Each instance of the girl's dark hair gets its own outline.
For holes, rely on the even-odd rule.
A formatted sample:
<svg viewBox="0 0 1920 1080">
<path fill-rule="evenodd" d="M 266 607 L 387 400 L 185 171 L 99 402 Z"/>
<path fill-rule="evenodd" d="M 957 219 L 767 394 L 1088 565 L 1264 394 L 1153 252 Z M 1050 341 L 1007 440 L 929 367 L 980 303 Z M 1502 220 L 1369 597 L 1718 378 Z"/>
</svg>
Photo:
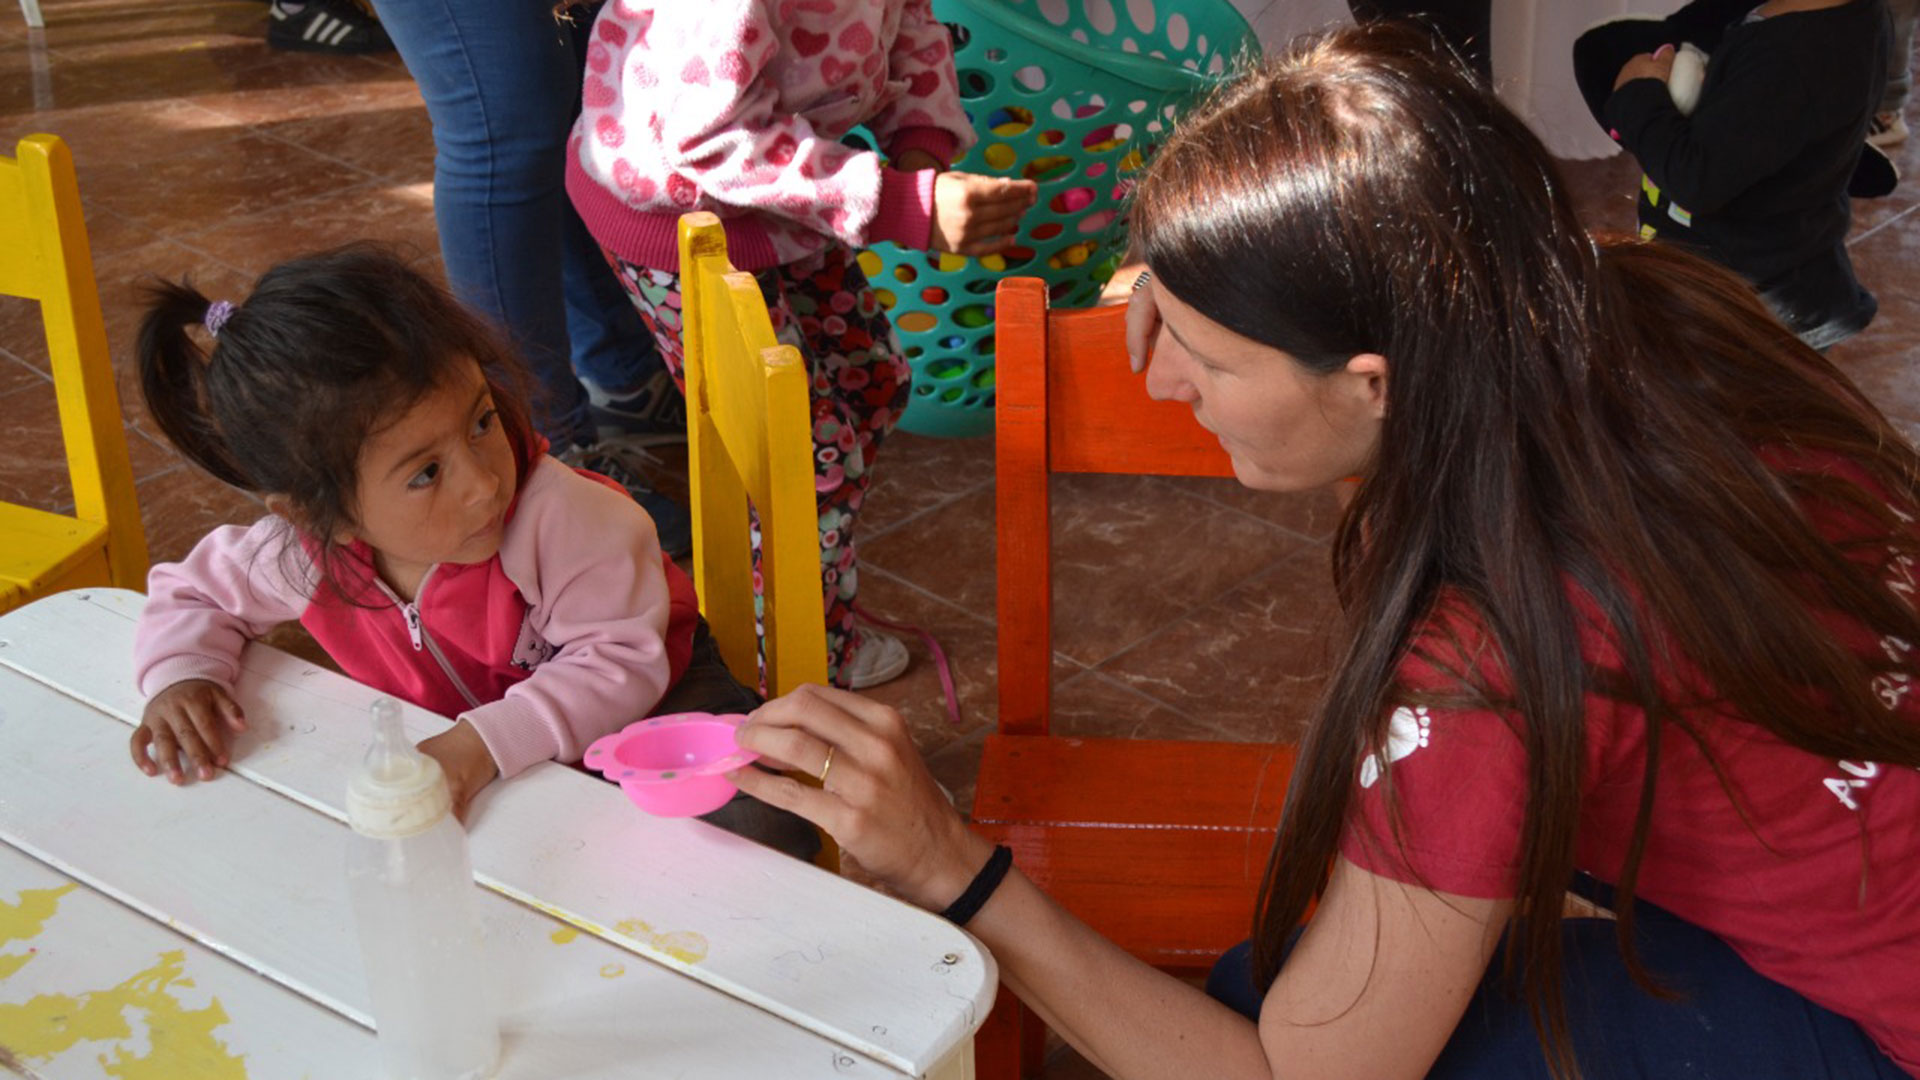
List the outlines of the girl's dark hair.
<svg viewBox="0 0 1920 1080">
<path fill-rule="evenodd" d="M 470 360 L 479 363 L 524 472 L 532 439 L 526 408 L 524 367 L 492 327 L 391 251 L 372 244 L 358 244 L 289 260 L 264 273 L 247 299 L 216 324 L 210 351 L 202 349 L 188 329 L 207 330 L 212 302 L 187 283 L 159 282 L 146 289 L 149 307 L 140 327 L 137 348 L 142 390 L 149 409 L 172 443 L 192 462 L 229 485 L 258 494 L 279 494 L 290 500 L 300 533 L 318 548 L 322 575 L 337 585 L 347 586 L 332 537 L 354 520 L 358 458 L 365 440 L 384 421 L 405 411 Z M 355 596 L 361 580 L 340 591 Z"/>
<path fill-rule="evenodd" d="M 1263 985 L 1277 975 L 1279 947 L 1324 887 L 1353 805 L 1358 764 L 1384 745 L 1393 706 L 1416 698 L 1395 677 L 1439 602 L 1464 604 L 1484 633 L 1485 655 L 1468 657 L 1466 696 L 1511 715 L 1528 754 L 1528 787 L 1505 974 L 1519 980 L 1556 1076 L 1578 1075 L 1565 1027 L 1559 921 L 1573 866 L 1589 692 L 1644 710 L 1649 748 L 1640 807 L 1618 888 L 1620 947 L 1637 979 L 1655 990 L 1632 950 L 1632 898 L 1648 832 L 1662 730 L 1698 739 L 1702 702 L 1673 700 L 1668 674 L 1687 663 L 1702 676 L 1714 710 L 1824 757 L 1920 765 L 1920 732 L 1872 696 L 1873 676 L 1905 665 L 1848 651 L 1809 608 L 1842 610 L 1876 633 L 1920 642 L 1920 618 L 1808 521 L 1806 504 L 1832 505 L 1866 526 L 1877 554 L 1916 554 L 1913 534 L 1886 501 L 1912 508 L 1920 462 L 1912 448 L 1835 368 L 1784 330 L 1737 277 L 1671 247 L 1587 235 L 1543 146 L 1483 85 L 1405 28 L 1374 24 L 1307 37 L 1185 120 L 1144 176 L 1130 220 L 1157 281 L 1208 318 L 1324 373 L 1365 352 L 1389 359 L 1388 410 L 1372 465 L 1336 535 L 1332 561 L 1342 612 L 1330 677 L 1306 737 L 1261 895 L 1254 957 Z M 1587 594 L 1616 634 L 1621 666 L 1601 671 L 1584 658 L 1572 591 Z M 1834 455 L 1856 464 L 1878 492 L 1837 475 L 1769 468 L 1760 453 Z M 1506 682 L 1497 694 L 1476 671 L 1499 671 Z"/>
</svg>

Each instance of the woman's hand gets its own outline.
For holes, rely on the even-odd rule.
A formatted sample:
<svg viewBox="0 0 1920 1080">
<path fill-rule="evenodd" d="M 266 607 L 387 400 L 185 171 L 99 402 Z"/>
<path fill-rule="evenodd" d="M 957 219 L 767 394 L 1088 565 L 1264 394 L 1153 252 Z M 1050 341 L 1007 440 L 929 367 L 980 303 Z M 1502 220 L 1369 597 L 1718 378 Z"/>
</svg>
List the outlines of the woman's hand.
<svg viewBox="0 0 1920 1080">
<path fill-rule="evenodd" d="M 1614 89 L 1618 89 L 1627 82 L 1642 78 L 1655 78 L 1665 82 L 1670 79 L 1675 55 L 1675 45 L 1665 44 L 1651 53 L 1636 54 L 1624 64 L 1614 83 Z"/>
<path fill-rule="evenodd" d="M 1150 358 L 1154 341 L 1159 333 L 1161 322 L 1154 288 L 1145 268 L 1132 275 L 1126 320 L 1126 346 L 1130 368 L 1136 374 L 1144 371 Z"/>
<path fill-rule="evenodd" d="M 738 743 L 777 764 L 817 776 L 825 772 L 823 787 L 815 788 L 791 778 L 746 766 L 728 776 L 742 791 L 771 805 L 792 811 L 824 828 L 859 865 L 896 894 L 930 910 L 939 911 L 957 899 L 991 854 L 991 844 L 972 833 L 928 772 L 897 711 L 846 691 L 807 685 L 756 710 L 736 734 Z"/>
<path fill-rule="evenodd" d="M 171 783 L 178 785 L 186 781 L 180 758 L 183 754 L 201 781 L 212 780 L 215 768 L 228 765 L 227 734 L 243 732 L 247 726 L 242 710 L 223 686 L 205 679 L 188 679 L 168 686 L 148 701 L 140 723 L 132 734 L 130 748 L 135 765 L 150 777 L 164 771 Z"/>
<path fill-rule="evenodd" d="M 416 748 L 439 762 L 445 775 L 455 817 L 464 824 L 467 809 L 473 797 L 498 776 L 498 767 L 484 741 L 469 721 L 461 720 L 452 729 L 422 741 Z"/>
<path fill-rule="evenodd" d="M 948 171 L 936 176 L 933 191 L 934 204 L 930 246 L 933 250 L 975 257 L 1002 251 L 1013 244 L 1022 214 L 1037 200 L 1037 184 L 1031 181 Z"/>
<path fill-rule="evenodd" d="M 1140 262 L 1134 262 L 1120 265 L 1103 288 L 1096 302 L 1097 306 L 1107 306 L 1129 302 L 1135 285 L 1147 271 L 1145 264 Z"/>
</svg>

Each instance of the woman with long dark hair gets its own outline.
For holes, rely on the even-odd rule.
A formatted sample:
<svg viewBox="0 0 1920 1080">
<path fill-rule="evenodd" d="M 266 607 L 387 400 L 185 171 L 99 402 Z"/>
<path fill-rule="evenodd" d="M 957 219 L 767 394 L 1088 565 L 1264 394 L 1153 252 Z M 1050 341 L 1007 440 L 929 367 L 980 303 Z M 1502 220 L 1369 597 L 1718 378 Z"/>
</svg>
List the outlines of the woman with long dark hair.
<svg viewBox="0 0 1920 1080">
<path fill-rule="evenodd" d="M 1914 695 L 1920 456 L 1841 374 L 1778 322 L 1737 277 L 1683 252 L 1584 232 L 1548 154 L 1483 84 L 1408 30 L 1369 25 L 1306 39 L 1186 121 L 1141 181 L 1132 223 L 1152 278 L 1132 302 L 1130 348 L 1153 396 L 1188 402 L 1251 487 L 1292 491 L 1362 476 L 1334 543 L 1333 572 L 1342 606 L 1333 673 L 1310 721 L 1262 895 L 1250 958 L 1229 954 L 1207 996 L 1132 959 L 1049 901 L 943 803 L 892 711 L 848 694 L 808 690 L 764 707 L 742 744 L 830 777 L 824 790 L 743 773 L 744 789 L 824 825 L 859 862 L 904 897 L 937 911 L 955 902 L 1024 1000 L 1101 1068 L 1121 1077 L 1920 1077 L 1920 714 Z"/>
</svg>

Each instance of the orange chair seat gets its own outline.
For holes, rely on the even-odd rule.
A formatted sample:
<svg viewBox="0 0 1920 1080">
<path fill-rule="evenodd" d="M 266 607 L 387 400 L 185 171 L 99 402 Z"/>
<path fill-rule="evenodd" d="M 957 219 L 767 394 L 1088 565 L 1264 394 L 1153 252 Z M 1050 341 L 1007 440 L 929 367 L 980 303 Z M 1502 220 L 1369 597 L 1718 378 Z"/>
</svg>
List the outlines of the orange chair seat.
<svg viewBox="0 0 1920 1080">
<path fill-rule="evenodd" d="M 1291 746 L 1183 741 L 995 735 L 986 738 L 973 817 L 977 830 L 1011 847 L 1022 872 L 1077 917 L 1155 967 L 1186 973 L 1205 972 L 1222 951 L 1249 937 L 1258 888 L 1273 841 L 1296 751 Z"/>
</svg>

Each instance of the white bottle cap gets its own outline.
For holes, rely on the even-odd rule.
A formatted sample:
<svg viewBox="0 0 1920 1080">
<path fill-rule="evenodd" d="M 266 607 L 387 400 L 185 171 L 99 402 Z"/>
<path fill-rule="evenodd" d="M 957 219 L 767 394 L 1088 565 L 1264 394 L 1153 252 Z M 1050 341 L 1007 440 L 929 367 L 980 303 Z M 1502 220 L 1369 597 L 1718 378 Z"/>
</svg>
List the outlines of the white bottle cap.
<svg viewBox="0 0 1920 1080">
<path fill-rule="evenodd" d="M 399 839 L 425 831 L 443 819 L 451 810 L 450 794 L 438 761 L 417 751 L 406 739 L 397 702 L 384 696 L 373 703 L 374 740 L 361 767 L 350 779 L 346 801 L 348 822 L 357 833 L 374 839 Z"/>
</svg>

